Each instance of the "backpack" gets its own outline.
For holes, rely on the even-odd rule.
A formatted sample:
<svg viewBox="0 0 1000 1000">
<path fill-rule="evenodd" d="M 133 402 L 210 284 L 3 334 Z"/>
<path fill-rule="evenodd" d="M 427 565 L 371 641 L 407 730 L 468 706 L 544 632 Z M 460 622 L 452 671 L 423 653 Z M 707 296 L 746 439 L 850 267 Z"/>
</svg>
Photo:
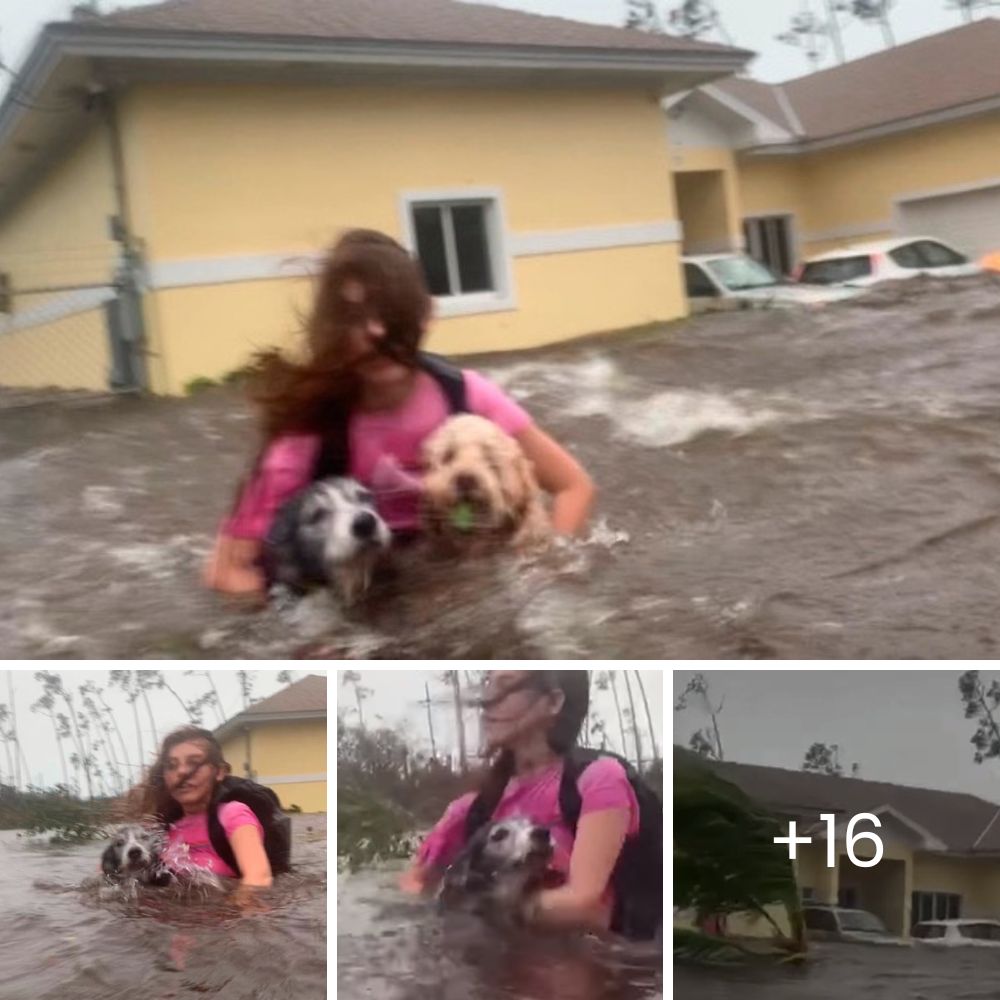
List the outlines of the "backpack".
<svg viewBox="0 0 1000 1000">
<path fill-rule="evenodd" d="M 610 928 L 613 932 L 634 940 L 653 939 L 663 924 L 663 808 L 661 800 L 628 760 L 610 751 L 573 747 L 565 757 L 558 798 L 562 818 L 575 837 L 582 806 L 578 783 L 580 777 L 589 764 L 602 757 L 612 757 L 620 763 L 635 794 L 639 809 L 639 832 L 626 838 L 611 876 L 615 899 Z M 467 841 L 491 816 L 485 816 L 481 796 L 476 797 L 467 815 L 465 833 Z"/>
<path fill-rule="evenodd" d="M 312 472 L 312 481 L 330 477 L 349 475 L 350 461 L 348 434 L 348 421 L 342 409 L 331 412 L 331 428 L 324 436 Z M 461 370 L 438 355 L 420 351 L 417 357 L 418 367 L 433 378 L 443 393 L 451 415 L 469 413 L 464 376 Z"/>
<path fill-rule="evenodd" d="M 219 806 L 227 802 L 240 802 L 248 806 L 254 813 L 264 829 L 264 847 L 273 875 L 290 872 L 291 838 L 291 821 L 289 816 L 283 812 L 277 795 L 269 788 L 249 779 L 229 776 L 219 783 L 216 794 L 208 812 L 208 826 L 209 838 L 213 848 L 232 870 L 242 874 L 218 815 Z"/>
</svg>

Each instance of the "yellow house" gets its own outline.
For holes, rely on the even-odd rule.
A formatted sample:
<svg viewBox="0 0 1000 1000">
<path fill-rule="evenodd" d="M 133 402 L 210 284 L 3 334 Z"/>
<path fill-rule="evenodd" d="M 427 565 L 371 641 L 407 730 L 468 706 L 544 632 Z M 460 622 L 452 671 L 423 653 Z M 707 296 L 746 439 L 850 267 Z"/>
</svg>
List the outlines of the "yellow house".
<svg viewBox="0 0 1000 1000">
<path fill-rule="evenodd" d="M 287 343 L 309 298 L 309 276 L 321 251 L 345 228 L 364 225 L 392 233 L 419 256 L 435 296 L 437 319 L 427 347 L 450 354 L 516 349 L 679 317 L 687 311 L 678 262 L 681 235 L 669 171 L 660 100 L 730 74 L 744 64 L 751 53 L 716 45 L 448 0 L 187 0 L 46 25 L 0 110 L 0 270 L 14 299 L 0 319 L 0 384 L 107 387 L 143 387 L 174 394 L 199 377 L 216 378 L 242 365 L 258 348 Z"/>
<path fill-rule="evenodd" d="M 269 787 L 277 794 L 284 808 L 298 807 L 305 813 L 327 812 L 327 757 L 326 740 L 327 718 L 327 680 L 325 676 L 308 675 L 269 697 L 251 706 L 219 727 L 214 734 L 222 746 L 226 760 L 231 764 L 233 775 L 250 778 Z"/>
<path fill-rule="evenodd" d="M 865 910 L 877 915 L 892 933 L 906 937 L 917 921 L 966 917 L 1000 918 L 1000 806 L 969 794 L 731 762 L 710 762 L 709 767 L 780 818 L 783 829 L 794 820 L 796 837 L 810 837 L 813 843 L 796 845 L 795 871 L 803 900 Z M 875 833 L 883 844 L 883 858 L 872 867 L 857 866 L 848 853 L 847 832 L 852 818 L 863 812 L 876 816 L 881 826 L 865 820 L 856 822 L 852 834 Z M 737 915 L 727 921 L 727 933 L 769 936 L 771 929 L 764 920 L 752 921 Z M 874 858 L 873 843 L 864 837 L 851 843 L 855 859 L 863 861 Z M 832 868 L 828 823 L 820 815 L 833 814 Z M 787 932 L 787 925 L 776 909 L 769 911 Z M 788 845 L 774 845 L 787 857 Z"/>
<path fill-rule="evenodd" d="M 767 84 L 737 76 L 665 99 L 678 210 L 689 255 L 744 248 L 778 272 L 788 274 L 802 258 L 852 243 L 903 235 L 927 235 L 946 240 L 975 260 L 1000 244 L 1000 20 L 985 19 L 780 84 Z"/>
</svg>

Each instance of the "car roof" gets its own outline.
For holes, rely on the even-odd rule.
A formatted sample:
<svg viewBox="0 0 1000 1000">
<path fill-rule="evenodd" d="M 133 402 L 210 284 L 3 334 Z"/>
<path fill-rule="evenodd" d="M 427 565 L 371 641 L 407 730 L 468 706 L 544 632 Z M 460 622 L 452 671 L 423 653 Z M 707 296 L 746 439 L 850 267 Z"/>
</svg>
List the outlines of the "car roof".
<svg viewBox="0 0 1000 1000">
<path fill-rule="evenodd" d="M 934 920 L 920 921 L 914 926 L 962 926 L 976 924 L 987 924 L 995 926 L 1000 926 L 1000 921 L 992 918 L 959 918 L 957 919 Z"/>
<path fill-rule="evenodd" d="M 805 263 L 810 263 L 846 257 L 850 257 L 879 252 L 886 252 L 903 245 L 923 240 L 928 240 L 950 246 L 938 237 L 923 235 L 906 236 L 854 244 L 807 258 Z"/>
<path fill-rule="evenodd" d="M 695 255 L 682 255 L 681 260 L 685 263 L 700 263 L 709 262 L 721 259 L 734 258 L 752 259 L 746 253 L 735 251 L 729 251 L 715 253 Z"/>
</svg>

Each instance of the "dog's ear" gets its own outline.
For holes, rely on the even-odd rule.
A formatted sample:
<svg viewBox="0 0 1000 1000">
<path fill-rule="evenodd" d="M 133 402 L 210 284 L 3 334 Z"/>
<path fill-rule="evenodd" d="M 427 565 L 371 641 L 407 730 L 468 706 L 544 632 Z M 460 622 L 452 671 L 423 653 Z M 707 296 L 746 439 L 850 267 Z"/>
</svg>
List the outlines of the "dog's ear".
<svg viewBox="0 0 1000 1000">
<path fill-rule="evenodd" d="M 101 865 L 103 873 L 107 875 L 112 875 L 118 873 L 119 869 L 117 858 L 116 850 L 113 844 L 110 844 L 102 854 Z"/>
</svg>

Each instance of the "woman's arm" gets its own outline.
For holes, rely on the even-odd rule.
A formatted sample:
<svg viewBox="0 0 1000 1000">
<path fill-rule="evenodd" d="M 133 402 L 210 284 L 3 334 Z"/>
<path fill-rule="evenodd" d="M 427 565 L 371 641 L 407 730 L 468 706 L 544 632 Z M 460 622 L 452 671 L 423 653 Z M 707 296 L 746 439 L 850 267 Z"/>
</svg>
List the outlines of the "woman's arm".
<svg viewBox="0 0 1000 1000">
<path fill-rule="evenodd" d="M 426 866 L 415 860 L 407 870 L 401 875 L 398 883 L 399 887 L 403 892 L 414 895 L 427 894 L 433 891 L 441 879 L 441 870 L 434 866 Z"/>
<path fill-rule="evenodd" d="M 587 526 L 595 494 L 595 487 L 589 475 L 571 454 L 550 436 L 533 424 L 514 435 L 522 449 L 534 466 L 539 483 L 553 498 L 552 519 L 553 527 L 559 534 L 580 535 Z"/>
<path fill-rule="evenodd" d="M 234 829 L 228 838 L 241 873 L 241 886 L 260 887 L 267 887 L 272 884 L 273 876 L 260 833 L 256 826 L 248 822 Z"/>
<path fill-rule="evenodd" d="M 626 836 L 630 820 L 630 811 L 626 808 L 613 808 L 588 813 L 580 818 L 570 860 L 569 875 L 566 884 L 555 889 L 541 891 L 529 899 L 525 913 L 528 921 L 546 925 L 579 927 L 601 930 L 607 930 L 607 914 L 602 899 Z"/>
<path fill-rule="evenodd" d="M 257 540 L 236 538 L 220 533 L 217 537 L 213 550 L 203 570 L 202 581 L 204 586 L 227 594 L 263 597 L 265 587 L 263 574 L 257 563 L 262 544 Z"/>
</svg>

